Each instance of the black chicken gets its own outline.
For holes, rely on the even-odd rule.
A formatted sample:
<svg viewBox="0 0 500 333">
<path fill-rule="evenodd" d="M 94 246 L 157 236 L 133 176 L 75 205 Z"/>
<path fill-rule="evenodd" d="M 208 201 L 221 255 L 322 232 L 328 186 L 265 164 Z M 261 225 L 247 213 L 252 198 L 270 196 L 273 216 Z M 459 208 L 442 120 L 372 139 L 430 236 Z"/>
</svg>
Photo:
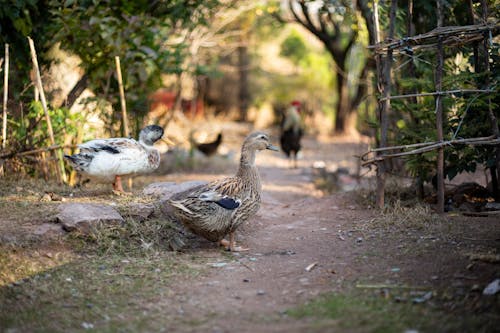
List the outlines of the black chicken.
<svg viewBox="0 0 500 333">
<path fill-rule="evenodd" d="M 301 149 L 301 139 L 304 132 L 300 117 L 300 102 L 294 101 L 291 106 L 286 112 L 283 118 L 281 125 L 281 130 L 280 141 L 281 147 L 289 159 L 292 159 L 293 163 L 293 168 L 297 168 L 297 155 Z"/>
<path fill-rule="evenodd" d="M 205 155 L 207 156 L 211 156 L 216 153 L 218 148 L 222 141 L 222 133 L 219 133 L 215 141 L 207 143 L 195 143 L 196 148 L 200 151 Z"/>
</svg>

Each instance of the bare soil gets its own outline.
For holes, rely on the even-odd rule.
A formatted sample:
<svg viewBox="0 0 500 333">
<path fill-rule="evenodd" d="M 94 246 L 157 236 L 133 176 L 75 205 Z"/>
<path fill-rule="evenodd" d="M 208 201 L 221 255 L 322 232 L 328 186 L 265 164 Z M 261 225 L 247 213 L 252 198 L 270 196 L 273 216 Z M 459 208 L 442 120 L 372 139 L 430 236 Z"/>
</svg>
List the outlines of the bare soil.
<svg viewBox="0 0 500 333">
<path fill-rule="evenodd" d="M 152 326 L 166 332 L 272 332 L 339 331 L 339 321 L 329 319 L 319 319 L 309 316 L 297 318 L 289 315 L 288 310 L 302 306 L 324 294 L 347 294 L 365 292 L 369 295 L 407 304 L 418 303 L 418 292 L 431 292 L 432 296 L 415 305 L 454 315 L 481 315 L 488 319 L 478 325 L 485 331 L 495 331 L 499 318 L 499 296 L 485 296 L 481 294 L 485 286 L 500 275 L 498 256 L 500 252 L 500 220 L 494 217 L 472 217 L 454 213 L 438 216 L 422 206 L 391 208 L 384 214 L 372 208 L 373 196 L 369 181 L 364 179 L 357 191 L 330 193 L 321 192 L 314 186 L 312 166 L 316 161 L 324 161 L 331 170 L 342 166 L 355 173 L 357 168 L 355 156 L 367 149 L 367 143 L 360 140 L 330 139 L 319 140 L 309 137 L 304 140 L 304 148 L 298 169 L 290 169 L 284 156 L 270 152 L 262 152 L 257 159 L 263 182 L 263 202 L 259 212 L 237 235 L 237 241 L 251 251 L 240 253 L 228 253 L 211 243 L 201 242 L 186 249 L 179 255 L 183 262 L 189 262 L 190 256 L 204 259 L 192 263 L 193 267 L 203 265 L 198 274 L 171 278 L 168 296 L 149 297 L 139 301 L 143 309 L 154 309 L 164 315 L 160 325 Z M 12 239 L 23 233 L 31 234 L 42 224 L 47 224 L 47 218 L 17 217 L 13 211 L 1 213 L 0 226 L 3 242 L 13 244 Z M 138 178 L 135 183 L 136 189 L 153 181 L 211 180 L 234 172 L 234 162 L 222 168 L 208 169 L 206 174 L 196 170 L 190 173 L 179 172 Z M 82 199 L 112 202 L 119 199 L 104 195 Z M 373 331 L 373 327 L 354 324 L 353 328 L 340 331 Z M 44 246 L 37 242 L 37 251 L 45 253 L 63 250 Z M 237 135 L 232 142 L 227 142 L 227 150 L 237 150 Z M 218 156 L 207 163 L 214 165 L 220 162 Z M 135 190 L 136 197 L 140 197 L 140 190 Z"/>
</svg>

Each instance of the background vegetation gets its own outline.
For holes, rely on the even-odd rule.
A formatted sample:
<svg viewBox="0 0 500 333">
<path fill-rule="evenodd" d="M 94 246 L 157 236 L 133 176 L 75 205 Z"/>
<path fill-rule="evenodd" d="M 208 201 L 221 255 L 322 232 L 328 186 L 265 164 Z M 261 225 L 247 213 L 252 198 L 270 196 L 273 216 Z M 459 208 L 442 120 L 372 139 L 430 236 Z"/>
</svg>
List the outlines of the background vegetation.
<svg viewBox="0 0 500 333">
<path fill-rule="evenodd" d="M 59 102 L 53 97 L 50 108 L 56 124 L 58 143 L 79 143 L 90 131 L 78 132 L 91 113 L 99 117 L 108 136 L 121 135 L 121 115 L 114 56 L 120 56 L 133 136 L 143 126 L 151 105 L 148 97 L 160 88 L 172 91 L 179 99 L 202 100 L 220 115 L 236 110 L 236 119 L 249 120 L 249 109 L 269 104 L 279 111 L 293 99 L 303 100 L 308 117 L 320 113 L 328 118 L 334 134 L 364 133 L 377 138 L 378 120 L 376 113 L 376 82 L 374 59 L 366 47 L 374 42 L 373 3 L 367 0 L 299 1 L 265 1 L 248 3 L 234 0 L 187 1 L 114 1 L 104 0 L 82 1 L 47 1 L 25 0 L 0 8 L 0 42 L 11 46 L 8 142 L 7 155 L 49 145 L 41 110 L 33 101 L 36 97 L 32 84 L 31 62 L 26 37 L 31 36 L 35 41 L 45 77 L 50 77 L 50 68 L 62 58 L 54 55 L 54 48 L 61 49 L 78 58 L 78 77 Z M 484 68 L 485 51 L 478 52 L 478 42 L 445 49 L 444 90 L 489 87 L 498 92 L 498 41 L 494 31 L 489 46 L 490 71 Z M 493 129 L 487 113 L 490 107 L 499 118 L 498 94 L 448 95 L 445 100 L 445 140 L 491 135 Z M 390 146 L 436 140 L 433 96 L 394 101 L 389 120 L 392 131 L 389 138 Z M 392 94 L 434 91 L 435 51 L 414 53 L 409 51 L 394 57 Z M 408 20 L 408 1 L 399 1 L 396 15 L 395 38 L 428 32 L 436 27 L 435 0 L 413 2 L 413 16 Z M 494 146 L 461 147 L 446 149 L 446 175 L 450 179 L 462 171 L 474 171 L 480 166 L 495 169 Z M 457 26 L 483 22 L 480 2 L 446 1 L 444 25 Z M 396 173 L 408 173 L 423 183 L 434 176 L 435 152 L 409 156 L 405 168 L 391 170 Z M 379 1 L 381 40 L 387 35 L 390 1 Z M 489 21 L 499 19 L 494 2 L 489 1 Z M 77 101 L 85 104 L 79 116 L 69 111 Z M 77 99 L 86 89 L 92 93 L 84 99 Z M 315 134 L 317 123 L 311 123 L 309 131 Z M 52 97 L 59 92 L 54 89 L 47 93 Z"/>
</svg>

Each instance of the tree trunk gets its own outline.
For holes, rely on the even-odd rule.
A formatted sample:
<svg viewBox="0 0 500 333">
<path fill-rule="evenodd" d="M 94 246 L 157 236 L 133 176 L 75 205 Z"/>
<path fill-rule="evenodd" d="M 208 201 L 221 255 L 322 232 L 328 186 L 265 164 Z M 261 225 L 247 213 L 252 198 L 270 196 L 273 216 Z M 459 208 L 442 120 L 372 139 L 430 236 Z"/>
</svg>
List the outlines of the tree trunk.
<svg viewBox="0 0 500 333">
<path fill-rule="evenodd" d="M 350 102 L 348 84 L 348 80 L 344 77 L 343 73 L 337 72 L 337 91 L 338 99 L 336 105 L 336 112 L 335 121 L 334 134 L 338 135 L 354 133 L 353 132 L 355 129 L 355 123 L 352 118 L 353 118 L 352 111 L 350 107 Z"/>
<path fill-rule="evenodd" d="M 248 50 L 246 44 L 238 47 L 238 57 L 239 79 L 240 79 L 239 86 L 239 102 L 240 116 L 240 120 L 245 121 L 247 120 L 247 115 L 250 97 L 249 86 L 248 81 L 249 59 Z"/>
</svg>

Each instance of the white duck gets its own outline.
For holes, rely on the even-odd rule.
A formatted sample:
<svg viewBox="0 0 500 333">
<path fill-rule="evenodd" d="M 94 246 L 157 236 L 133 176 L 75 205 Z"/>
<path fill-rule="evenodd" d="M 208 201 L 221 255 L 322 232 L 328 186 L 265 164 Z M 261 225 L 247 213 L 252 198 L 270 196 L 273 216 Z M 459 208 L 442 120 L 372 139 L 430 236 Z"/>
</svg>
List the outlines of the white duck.
<svg viewBox="0 0 500 333">
<path fill-rule="evenodd" d="M 113 182 L 113 189 L 115 193 L 120 194 L 125 193 L 121 183 L 121 176 L 151 172 L 157 169 L 160 163 L 160 155 L 158 150 L 152 145 L 163 137 L 164 131 L 160 126 L 154 125 L 150 125 L 141 130 L 139 137 L 139 141 L 129 138 L 119 138 L 97 139 L 89 141 L 78 146 L 80 150 L 79 154 L 65 156 L 76 171 L 103 182 Z"/>
</svg>

